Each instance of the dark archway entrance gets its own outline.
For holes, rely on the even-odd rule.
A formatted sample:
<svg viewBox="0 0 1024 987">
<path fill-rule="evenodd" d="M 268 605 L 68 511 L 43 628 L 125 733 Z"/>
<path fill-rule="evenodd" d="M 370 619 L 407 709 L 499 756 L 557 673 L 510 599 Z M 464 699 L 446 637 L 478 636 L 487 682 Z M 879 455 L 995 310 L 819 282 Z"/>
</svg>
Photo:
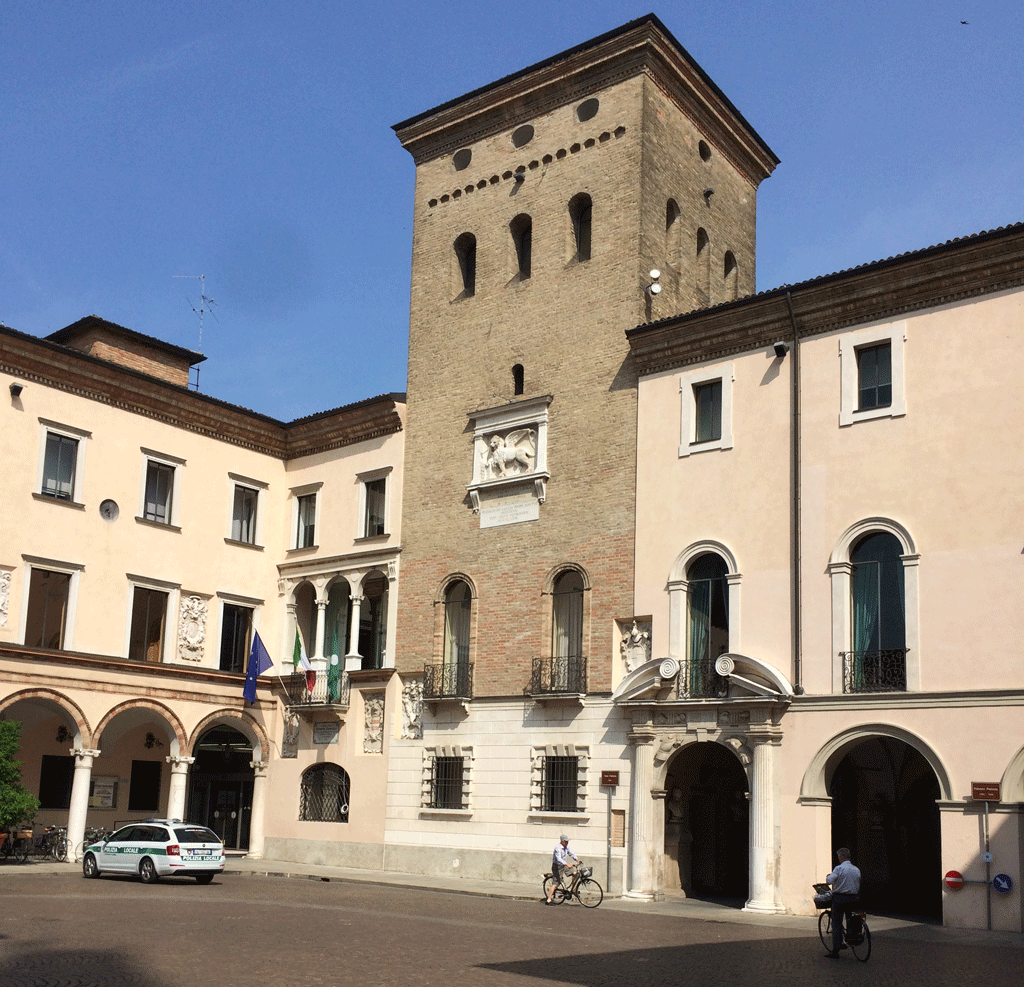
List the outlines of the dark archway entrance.
<svg viewBox="0 0 1024 987">
<path fill-rule="evenodd" d="M 832 803 L 832 849 L 847 846 L 862 874 L 862 899 L 867 910 L 930 919 L 941 919 L 941 858 L 940 815 L 936 801 L 941 795 L 935 772 L 920 753 L 902 741 L 884 736 L 863 741 L 847 752 L 834 771 L 829 786 Z"/>
<path fill-rule="evenodd" d="M 187 820 L 208 826 L 223 840 L 227 849 L 248 850 L 254 772 L 251 765 L 253 743 L 232 727 L 218 726 L 203 734 L 193 752 L 195 759 L 190 774 Z"/>
<path fill-rule="evenodd" d="M 665 891 L 678 889 L 691 897 L 735 900 L 741 906 L 748 898 L 749 840 L 749 811 L 746 774 L 736 756 L 718 743 L 706 742 L 689 745 L 678 753 L 669 768 L 666 784 L 665 863 Z"/>
</svg>

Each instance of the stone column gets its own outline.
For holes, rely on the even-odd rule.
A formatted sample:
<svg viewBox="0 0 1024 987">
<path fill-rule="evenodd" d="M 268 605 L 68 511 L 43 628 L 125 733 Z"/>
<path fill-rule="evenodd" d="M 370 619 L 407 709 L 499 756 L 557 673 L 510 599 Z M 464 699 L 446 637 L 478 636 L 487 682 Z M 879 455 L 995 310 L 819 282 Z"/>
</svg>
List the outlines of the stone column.
<svg viewBox="0 0 1024 987">
<path fill-rule="evenodd" d="M 262 859 L 264 855 L 264 819 L 266 796 L 266 780 L 267 764 L 262 761 L 251 761 L 250 765 L 254 770 L 252 801 L 250 821 L 249 848 L 246 855 L 251 859 Z"/>
<path fill-rule="evenodd" d="M 346 656 L 346 670 L 357 670 L 361 668 L 362 657 L 359 652 L 359 633 L 361 614 L 361 605 L 363 601 L 363 596 L 353 594 L 351 600 L 351 614 L 349 640 L 350 644 L 349 650 Z"/>
<path fill-rule="evenodd" d="M 780 834 L 778 822 L 778 802 L 776 790 L 776 752 L 782 738 L 770 736 L 750 736 L 750 742 L 753 748 L 753 762 L 749 824 L 749 875 L 750 897 L 744 907 L 745 911 L 772 914 L 782 913 L 785 909 L 779 902 L 780 853 Z"/>
<path fill-rule="evenodd" d="M 633 760 L 631 782 L 632 821 L 630 837 L 630 861 L 627 897 L 650 900 L 656 897 L 655 876 L 655 854 L 663 854 L 662 837 L 655 838 L 654 828 L 655 816 L 655 802 L 652 794 L 654 771 L 654 734 L 630 734 L 629 739 L 633 745 Z"/>
<path fill-rule="evenodd" d="M 324 646 L 326 630 L 326 611 L 329 601 L 325 598 L 319 598 L 316 600 L 317 612 L 317 618 L 314 650 L 314 654 L 309 656 L 311 660 L 316 659 L 322 659 L 324 655 Z"/>
<path fill-rule="evenodd" d="M 188 769 L 195 759 L 191 757 L 168 756 L 164 759 L 171 765 L 171 773 L 167 809 L 167 817 L 171 819 L 184 819 Z"/>
<path fill-rule="evenodd" d="M 84 840 L 92 767 L 94 759 L 100 754 L 100 750 L 77 748 L 73 748 L 69 752 L 75 759 L 72 789 L 69 810 L 67 830 L 68 846 L 72 850 Z"/>
</svg>

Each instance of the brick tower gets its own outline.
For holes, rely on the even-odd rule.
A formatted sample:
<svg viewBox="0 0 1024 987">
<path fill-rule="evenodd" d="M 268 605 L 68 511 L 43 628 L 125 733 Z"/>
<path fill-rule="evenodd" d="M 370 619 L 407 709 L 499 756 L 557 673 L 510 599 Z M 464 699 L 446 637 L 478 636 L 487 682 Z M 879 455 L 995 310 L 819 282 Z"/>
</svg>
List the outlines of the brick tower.
<svg viewBox="0 0 1024 987">
<path fill-rule="evenodd" d="M 635 325 L 754 292 L 756 190 L 778 159 L 655 16 L 649 16 L 394 126 L 416 163 L 401 569 L 396 666 L 406 681 L 422 675 L 427 701 L 418 746 L 425 751 L 422 783 L 413 792 L 399 783 L 389 797 L 395 830 L 442 826 L 417 808 L 437 798 L 437 758 L 464 759 L 462 810 L 471 801 L 475 821 L 488 818 L 488 792 L 524 786 L 522 819 L 548 811 L 542 749 L 587 754 L 577 765 L 580 796 L 585 800 L 597 756 L 620 757 L 622 746 L 603 752 L 585 724 L 611 716 L 608 697 L 621 675 L 620 641 L 632 624 L 636 381 L 623 332 Z M 505 718 L 515 725 L 522 758 L 507 747 L 491 761 L 483 724 Z M 432 746 L 432 732 L 443 728 L 446 746 Z M 575 704 L 570 718 L 558 701 L 568 696 Z M 451 754 L 453 741 L 473 754 Z"/>
</svg>

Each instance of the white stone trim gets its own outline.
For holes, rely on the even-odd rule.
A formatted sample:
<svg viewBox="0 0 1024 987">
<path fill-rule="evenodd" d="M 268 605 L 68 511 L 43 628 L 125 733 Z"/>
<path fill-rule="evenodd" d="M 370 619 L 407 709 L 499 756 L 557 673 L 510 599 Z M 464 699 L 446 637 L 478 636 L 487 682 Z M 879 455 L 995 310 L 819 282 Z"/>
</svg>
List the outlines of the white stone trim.
<svg viewBox="0 0 1024 987">
<path fill-rule="evenodd" d="M 154 525 L 178 528 L 181 515 L 181 501 L 182 473 L 186 463 L 185 459 L 168 454 L 141 447 L 142 459 L 139 500 L 138 518 Z M 170 516 L 163 522 L 145 518 L 147 481 L 150 461 L 171 468 L 173 477 L 171 495 Z"/>
<path fill-rule="evenodd" d="M 701 555 L 709 553 L 717 554 L 725 561 L 727 568 L 726 578 L 728 587 L 729 625 L 729 652 L 741 652 L 741 596 L 742 578 L 735 555 L 722 542 L 706 539 L 691 544 L 677 556 L 672 566 L 667 586 L 669 597 L 669 633 L 668 656 L 683 661 L 687 659 L 688 636 L 686 628 L 688 583 L 686 572 L 690 563 Z"/>
<path fill-rule="evenodd" d="M 529 818 L 560 819 L 568 821 L 585 821 L 587 817 L 587 771 L 589 759 L 589 747 L 570 744 L 551 744 L 541 746 L 535 745 L 532 750 Z M 546 757 L 577 757 L 577 812 L 552 812 L 543 809 L 544 764 Z"/>
<path fill-rule="evenodd" d="M 85 565 L 54 560 L 22 554 L 22 559 L 26 563 L 22 578 L 21 622 L 19 640 L 24 646 L 27 627 L 27 613 L 29 604 L 30 584 L 30 570 L 34 568 L 49 570 L 69 575 L 68 599 L 64 638 L 61 650 L 70 651 L 74 650 L 74 635 L 80 579 Z"/>
<path fill-rule="evenodd" d="M 356 474 L 359 485 L 359 501 L 356 522 L 357 526 L 356 539 L 371 537 L 383 537 L 391 533 L 390 519 L 391 515 L 392 485 L 390 474 L 394 471 L 392 465 Z M 367 489 L 367 483 L 382 479 L 385 479 L 384 526 L 384 535 L 367 535 L 366 531 Z"/>
<path fill-rule="evenodd" d="M 472 780 L 473 750 L 472 746 L 448 745 L 438 745 L 423 748 L 421 766 L 421 789 L 419 813 L 421 817 L 436 815 L 469 818 L 472 814 Z M 438 757 L 457 757 L 462 759 L 462 809 L 437 808 L 430 805 L 433 800 L 432 781 L 432 761 Z"/>
<path fill-rule="evenodd" d="M 84 479 L 85 457 L 88 441 L 93 435 L 89 431 L 40 417 L 38 421 L 42 427 L 40 431 L 40 440 L 35 491 L 44 496 L 42 488 L 45 465 L 47 437 L 51 432 L 77 441 L 76 458 L 71 503 L 80 506 L 84 503 L 83 489 Z"/>
<path fill-rule="evenodd" d="M 906 399 L 904 381 L 904 348 L 907 326 L 906 321 L 862 329 L 839 336 L 840 380 L 841 401 L 839 421 L 840 428 L 862 421 L 891 417 L 900 417 L 906 414 Z M 891 349 L 892 400 L 889 406 L 858 411 L 859 390 L 856 351 L 863 347 L 880 344 L 889 341 Z"/>
<path fill-rule="evenodd" d="M 732 387 L 734 380 L 734 364 L 730 363 L 707 367 L 683 373 L 679 377 L 680 401 L 680 442 L 678 452 L 680 458 L 705 451 L 731 449 L 733 445 L 732 424 Z M 696 385 L 719 382 L 722 386 L 721 435 L 719 439 L 696 443 L 696 419 L 693 390 Z"/>
<path fill-rule="evenodd" d="M 270 485 L 266 482 L 231 472 L 228 472 L 228 512 L 226 541 L 236 544 L 243 544 L 261 548 L 264 544 L 264 515 L 266 511 L 267 493 Z M 249 542 L 244 542 L 233 537 L 234 518 L 234 503 L 236 490 L 239 486 L 252 490 L 256 493 L 256 523 L 253 541 Z"/>
</svg>

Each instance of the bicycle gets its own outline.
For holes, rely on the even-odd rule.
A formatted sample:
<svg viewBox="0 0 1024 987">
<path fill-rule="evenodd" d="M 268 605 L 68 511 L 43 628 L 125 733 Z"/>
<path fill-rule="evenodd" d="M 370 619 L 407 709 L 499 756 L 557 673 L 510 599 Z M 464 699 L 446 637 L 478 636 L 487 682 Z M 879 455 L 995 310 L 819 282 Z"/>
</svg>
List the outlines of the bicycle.
<svg viewBox="0 0 1024 987">
<path fill-rule="evenodd" d="M 552 904 L 558 904 L 574 898 L 585 907 L 594 908 L 600 905 L 603 900 L 603 888 L 592 876 L 592 868 L 584 867 L 582 861 L 578 859 L 572 881 L 567 888 L 550 872 L 544 875 L 543 890 L 546 901 L 550 897 Z"/>
<path fill-rule="evenodd" d="M 871 955 L 871 936 L 864 911 L 850 909 L 847 913 L 844 931 L 844 944 L 848 947 L 859 962 L 866 962 Z M 814 899 L 815 906 L 822 910 L 818 920 L 818 928 L 820 939 L 828 952 L 832 952 L 832 892 L 827 884 L 813 884 L 816 893 Z M 859 906 L 859 902 L 852 902 L 854 906 Z"/>
<path fill-rule="evenodd" d="M 80 863 L 83 861 L 86 849 L 90 846 L 106 839 L 112 831 L 101 827 L 90 827 L 85 830 L 84 834 L 85 838 L 76 845 L 73 852 L 73 862 Z"/>
</svg>

